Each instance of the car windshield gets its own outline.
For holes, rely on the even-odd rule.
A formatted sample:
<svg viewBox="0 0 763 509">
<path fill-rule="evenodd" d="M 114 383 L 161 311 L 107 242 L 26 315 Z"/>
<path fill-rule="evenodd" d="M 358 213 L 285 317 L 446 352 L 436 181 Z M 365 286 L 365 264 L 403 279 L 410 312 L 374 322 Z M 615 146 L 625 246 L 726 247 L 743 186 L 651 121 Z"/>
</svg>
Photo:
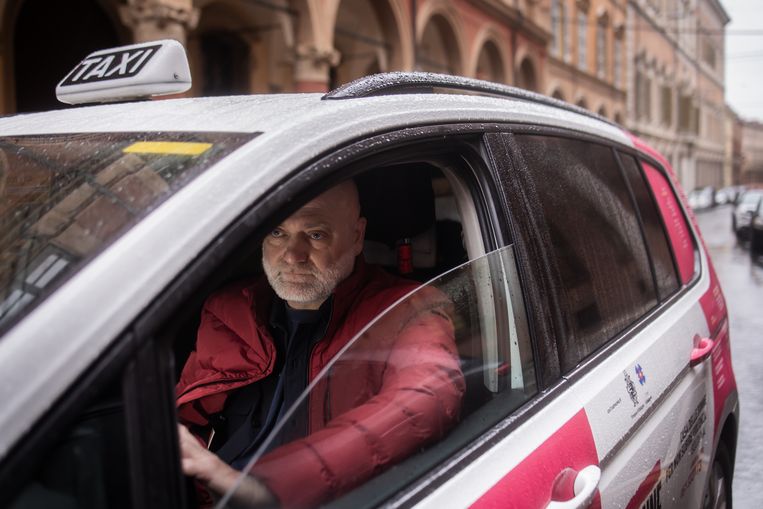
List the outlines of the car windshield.
<svg viewBox="0 0 763 509">
<path fill-rule="evenodd" d="M 127 231 L 151 210 L 219 159 L 252 138 L 253 134 L 209 133 L 100 133 L 88 134 L 0 137 L 0 284 L 0 333 L 28 312 L 67 277 L 71 276 L 83 263 Z"/>
</svg>

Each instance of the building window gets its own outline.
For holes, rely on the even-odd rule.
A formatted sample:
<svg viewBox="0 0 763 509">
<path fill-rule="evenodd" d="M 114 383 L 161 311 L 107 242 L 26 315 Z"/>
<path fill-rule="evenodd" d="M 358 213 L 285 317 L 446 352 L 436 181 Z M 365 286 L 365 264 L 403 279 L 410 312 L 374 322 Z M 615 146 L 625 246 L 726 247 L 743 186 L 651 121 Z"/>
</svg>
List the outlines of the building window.
<svg viewBox="0 0 763 509">
<path fill-rule="evenodd" d="M 622 81 L 622 51 L 623 47 L 622 42 L 622 35 L 615 36 L 614 43 L 613 74 L 614 84 L 617 88 L 621 85 Z"/>
<path fill-rule="evenodd" d="M 571 35 L 571 31 L 568 27 L 568 11 L 566 3 L 563 0 L 560 6 L 561 17 L 561 21 L 560 25 L 562 30 L 563 57 L 565 62 L 571 62 L 572 58 L 571 48 L 572 46 Z"/>
<path fill-rule="evenodd" d="M 671 87 L 667 85 L 663 85 L 661 88 L 661 122 L 666 126 L 671 126 L 672 122 L 673 98 L 673 91 Z"/>
<path fill-rule="evenodd" d="M 606 18 L 602 18 L 597 24 L 596 45 L 596 73 L 599 78 L 605 78 L 606 74 L 607 58 L 606 25 Z"/>
<path fill-rule="evenodd" d="M 579 10 L 577 15 L 578 25 L 578 67 L 583 70 L 587 70 L 587 11 Z"/>
<path fill-rule="evenodd" d="M 555 56 L 559 56 L 559 46 L 562 40 L 561 38 L 562 34 L 560 29 L 561 25 L 560 9 L 559 0 L 552 0 L 551 5 L 551 54 Z"/>
<path fill-rule="evenodd" d="M 705 63 L 713 69 L 715 69 L 717 64 L 716 57 L 716 51 L 714 46 L 710 40 L 704 40 L 702 50 L 702 58 Z"/>
<path fill-rule="evenodd" d="M 699 130 L 699 112 L 698 107 L 694 105 L 691 95 L 681 95 L 678 105 L 679 107 L 679 114 L 678 118 L 679 124 L 679 131 L 690 133 L 698 134 Z"/>
<path fill-rule="evenodd" d="M 636 102 L 635 107 L 636 111 L 636 115 L 638 119 L 647 121 L 651 120 L 651 80 L 641 70 L 637 70 L 635 87 L 636 91 Z"/>
</svg>

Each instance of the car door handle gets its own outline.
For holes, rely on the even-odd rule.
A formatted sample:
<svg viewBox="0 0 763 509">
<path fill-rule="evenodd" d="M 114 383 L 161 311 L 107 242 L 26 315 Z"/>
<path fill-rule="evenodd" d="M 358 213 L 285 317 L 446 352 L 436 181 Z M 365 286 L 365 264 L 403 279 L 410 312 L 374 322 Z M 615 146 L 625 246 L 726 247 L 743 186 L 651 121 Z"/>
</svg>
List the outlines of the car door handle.
<svg viewBox="0 0 763 509">
<path fill-rule="evenodd" d="M 597 491 L 601 475 L 601 471 L 599 467 L 595 465 L 589 465 L 576 473 L 573 487 L 574 497 L 568 500 L 563 501 L 551 500 L 547 506 L 547 509 L 578 509 L 588 507 Z"/>
<path fill-rule="evenodd" d="M 692 350 L 691 355 L 689 366 L 693 367 L 701 363 L 708 358 L 714 345 L 714 341 L 709 338 L 701 338 L 698 342 L 696 347 Z"/>
</svg>

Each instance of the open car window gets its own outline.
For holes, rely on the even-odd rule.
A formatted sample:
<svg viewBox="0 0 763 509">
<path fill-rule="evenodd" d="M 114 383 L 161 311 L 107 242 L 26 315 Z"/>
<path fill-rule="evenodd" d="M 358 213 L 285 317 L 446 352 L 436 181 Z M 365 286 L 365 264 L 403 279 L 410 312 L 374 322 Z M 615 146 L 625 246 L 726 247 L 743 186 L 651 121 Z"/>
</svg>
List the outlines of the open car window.
<svg viewBox="0 0 763 509">
<path fill-rule="evenodd" d="M 455 268 L 421 286 L 378 315 L 326 366 L 292 407 L 284 412 L 269 436 L 258 445 L 235 488 L 221 499 L 218 506 L 257 507 L 256 489 L 252 490 L 252 479 L 265 483 L 278 499 L 281 507 L 306 507 L 333 502 L 349 507 L 369 504 L 370 497 L 363 490 L 371 487 L 377 497 L 379 483 L 394 493 L 436 465 L 524 403 L 537 392 L 536 380 L 523 300 L 518 281 L 512 246 L 508 246 Z"/>
</svg>

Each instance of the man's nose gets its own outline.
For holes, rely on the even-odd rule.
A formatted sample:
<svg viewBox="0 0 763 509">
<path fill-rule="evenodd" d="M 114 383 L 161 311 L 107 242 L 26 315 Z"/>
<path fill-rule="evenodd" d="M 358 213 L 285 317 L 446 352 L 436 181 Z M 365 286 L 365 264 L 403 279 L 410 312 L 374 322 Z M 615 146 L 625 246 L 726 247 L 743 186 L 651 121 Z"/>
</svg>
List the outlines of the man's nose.
<svg viewBox="0 0 763 509">
<path fill-rule="evenodd" d="M 301 235 L 293 235 L 288 241 L 283 256 L 284 260 L 288 263 L 293 264 L 306 262 L 309 257 L 309 243 L 305 237 Z"/>
</svg>

